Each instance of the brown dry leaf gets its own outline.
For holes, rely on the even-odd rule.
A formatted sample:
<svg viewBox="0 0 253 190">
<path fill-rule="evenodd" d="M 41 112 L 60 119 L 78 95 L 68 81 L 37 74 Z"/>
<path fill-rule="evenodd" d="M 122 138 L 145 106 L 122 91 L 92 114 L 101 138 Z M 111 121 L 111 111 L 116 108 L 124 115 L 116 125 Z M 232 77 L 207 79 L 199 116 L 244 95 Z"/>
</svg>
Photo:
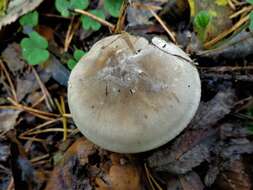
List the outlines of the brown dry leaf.
<svg viewBox="0 0 253 190">
<path fill-rule="evenodd" d="M 4 110 L 0 112 L 0 132 L 5 132 L 10 130 L 13 129 L 16 123 L 16 119 L 17 119 L 20 113 L 20 111 L 12 110 Z"/>
<path fill-rule="evenodd" d="M 221 172 L 217 180 L 217 184 L 220 190 L 248 190 L 252 189 L 251 179 L 249 175 L 246 172 L 246 170 L 243 162 L 242 159 L 231 162 L 230 164 L 226 169 Z"/>
<path fill-rule="evenodd" d="M 140 176 L 138 171 L 136 167 L 132 166 L 123 166 L 117 165 L 119 166 L 112 166 L 110 169 L 109 175 L 111 182 L 112 186 L 112 190 L 130 190 L 128 189 L 135 190 L 139 190 L 141 189 L 140 180 Z"/>
<path fill-rule="evenodd" d="M 25 63 L 22 58 L 21 55 L 21 49 L 18 43 L 12 43 L 7 46 L 2 53 L 2 57 L 3 59 L 6 63 L 8 67 L 12 73 L 13 74 L 14 74 L 19 71 L 22 71 L 25 65 Z"/>
<path fill-rule="evenodd" d="M 6 14 L 2 16 L 0 16 L 0 30 L 2 26 L 9 24 L 13 22 L 19 17 L 28 12 L 31 11 L 37 7 L 43 0 L 11 0 L 13 1 L 9 1 L 8 6 L 6 12 Z"/>
<path fill-rule="evenodd" d="M 202 162 L 209 157 L 209 148 L 212 144 L 215 138 L 217 132 L 213 129 L 207 130 L 200 129 L 195 131 L 188 130 L 183 134 L 170 146 L 164 147 L 161 149 L 154 152 L 148 159 L 148 163 L 150 167 L 160 171 L 168 171 L 173 173 L 180 174 L 185 173 Z"/>
<path fill-rule="evenodd" d="M 10 142 L 10 150 L 11 154 L 10 159 L 12 174 L 12 176 L 14 180 L 15 189 L 18 190 L 22 189 L 33 190 L 37 190 L 41 189 L 45 181 L 46 177 L 44 171 L 40 169 L 35 169 L 32 164 L 30 160 L 28 160 L 27 154 L 24 147 L 16 137 L 16 133 L 15 130 L 12 130 L 8 131 L 7 136 Z"/>
<path fill-rule="evenodd" d="M 49 42 L 53 40 L 54 40 L 54 31 L 51 27 L 44 25 L 39 25 L 37 30 L 39 34 L 40 34 L 48 40 L 46 41 L 50 41 Z"/>
<path fill-rule="evenodd" d="M 166 183 L 167 189 L 168 190 L 203 190 L 204 188 L 204 186 L 199 176 L 196 172 L 190 172 L 184 175 L 172 176 L 170 176 L 168 178 L 168 182 Z"/>
<path fill-rule="evenodd" d="M 133 164 L 125 159 L 125 156 L 119 154 L 113 153 L 110 156 L 111 161 L 111 165 L 108 172 L 106 168 L 108 167 L 103 167 L 107 173 L 100 177 L 101 178 L 96 178 L 97 190 L 141 190 L 141 183 L 140 170 Z"/>
<path fill-rule="evenodd" d="M 198 174 L 194 172 L 190 172 L 189 174 L 181 176 L 179 176 L 180 181 L 183 188 L 183 190 L 203 190 L 204 188 L 204 186 Z"/>
<path fill-rule="evenodd" d="M 202 102 L 201 103 L 195 116 L 189 126 L 189 127 L 194 128 L 204 128 L 206 129 L 214 125 L 221 119 L 225 116 L 230 113 L 235 103 L 235 92 L 233 89 L 229 88 L 224 91 L 222 91 L 218 92 L 214 98 L 206 103 Z"/>
<path fill-rule="evenodd" d="M 23 77 L 18 78 L 17 81 L 17 95 L 18 101 L 24 100 L 22 99 L 28 94 L 40 88 L 39 84 L 35 78 L 34 74 L 32 73 L 28 73 L 30 74 L 27 74 Z M 40 71 L 39 74 L 40 78 L 44 84 L 49 80 L 51 76 L 50 73 L 49 73 L 45 71 Z"/>
<path fill-rule="evenodd" d="M 60 163 L 56 166 L 55 167 L 51 174 L 50 178 L 46 187 L 45 190 L 62 190 L 77 189 L 91 190 L 92 188 L 90 183 L 90 179 L 88 177 L 88 172 L 85 167 L 86 165 L 89 161 L 89 156 L 90 156 L 96 153 L 96 146 L 85 139 L 84 138 L 80 138 L 74 142 L 64 155 L 63 158 Z"/>
</svg>

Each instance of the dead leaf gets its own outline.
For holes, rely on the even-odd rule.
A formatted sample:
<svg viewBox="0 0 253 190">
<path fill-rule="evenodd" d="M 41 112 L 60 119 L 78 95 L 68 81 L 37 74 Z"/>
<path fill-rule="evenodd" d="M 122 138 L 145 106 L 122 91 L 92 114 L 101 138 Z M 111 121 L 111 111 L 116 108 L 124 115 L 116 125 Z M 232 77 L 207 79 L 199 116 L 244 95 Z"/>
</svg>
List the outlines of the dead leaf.
<svg viewBox="0 0 253 190">
<path fill-rule="evenodd" d="M 17 18 L 30 11 L 31 11 L 37 7 L 43 0 L 13 0 L 9 2 L 8 5 L 6 12 L 6 14 L 2 16 L 0 16 L 0 30 L 2 26 L 9 24 L 15 21 L 16 21 Z"/>
<path fill-rule="evenodd" d="M 128 189 L 135 190 L 140 190 L 141 188 L 140 179 L 140 175 L 136 167 L 132 166 L 125 166 L 115 165 L 111 167 L 109 173 L 110 180 L 111 182 L 112 190 L 130 190 Z"/>
<path fill-rule="evenodd" d="M 0 162 L 8 161 L 6 160 L 9 158 L 10 154 L 10 149 L 9 145 L 2 143 L 0 143 Z"/>
<path fill-rule="evenodd" d="M 231 162 L 227 167 L 227 168 L 222 171 L 218 178 L 216 183 L 221 190 L 250 190 L 252 189 L 252 185 L 251 183 L 252 179 L 251 178 L 247 173 L 243 162 L 242 159 Z"/>
<path fill-rule="evenodd" d="M 14 127 L 16 123 L 16 121 L 20 113 L 20 111 L 14 110 L 1 110 L 0 113 L 0 132 L 6 132 L 14 128 Z"/>
<path fill-rule="evenodd" d="M 28 73 L 30 74 L 27 74 L 23 77 L 18 78 L 17 81 L 17 95 L 18 101 L 24 100 L 22 99 L 28 94 L 40 88 L 39 84 L 36 79 L 33 73 Z M 50 73 L 49 73 L 45 71 L 41 71 L 40 73 L 39 71 L 39 75 L 42 82 L 45 83 L 49 80 L 51 76 Z"/>
<path fill-rule="evenodd" d="M 211 138 L 207 139 L 186 152 L 180 156 L 180 157 L 173 161 L 166 164 L 161 165 L 155 168 L 156 171 L 164 171 L 175 174 L 184 174 L 190 171 L 195 167 L 200 165 L 203 161 L 206 161 L 210 159 L 210 153 L 212 149 L 212 145 L 214 144 L 216 140 L 215 137 L 209 137 Z"/>
<path fill-rule="evenodd" d="M 96 147 L 96 146 L 85 139 L 81 138 L 77 140 L 71 145 L 63 156 L 62 159 L 59 164 L 57 164 L 52 172 L 49 180 L 45 189 L 46 190 L 68 190 L 70 189 L 77 190 L 81 189 L 90 190 L 92 189 L 90 180 L 88 177 L 88 171 L 85 166 L 89 161 L 89 157 L 97 152 Z"/>
<path fill-rule="evenodd" d="M 2 57 L 3 59 L 6 63 L 8 67 L 12 73 L 12 74 L 16 74 L 16 72 L 20 71 L 24 68 L 25 64 L 21 56 L 21 51 L 20 46 L 16 43 L 11 43 L 13 44 L 9 44 L 6 49 L 2 52 Z"/>
<path fill-rule="evenodd" d="M 226 89 L 226 90 L 218 92 L 214 98 L 207 102 L 206 103 L 202 102 L 201 103 L 198 109 L 198 110 L 189 126 L 191 128 L 195 128 L 193 129 L 200 128 L 208 128 L 214 125 L 215 124 L 226 115 L 230 112 L 233 107 L 236 100 L 235 99 L 235 91 L 230 88 Z"/>
<path fill-rule="evenodd" d="M 203 190 L 204 188 L 204 186 L 198 174 L 194 172 L 190 172 L 189 174 L 181 176 L 179 176 L 180 181 L 183 188 L 183 190 Z"/>
<path fill-rule="evenodd" d="M 244 30 L 226 40 L 216 48 L 214 49 L 202 51 L 197 52 L 197 56 L 204 57 L 212 59 L 228 59 L 230 60 L 244 58 L 252 54 L 253 44 L 253 34 Z"/>
<path fill-rule="evenodd" d="M 212 129 L 208 130 L 205 130 L 201 129 L 199 130 L 189 130 L 184 133 L 179 137 L 178 137 L 172 145 L 165 146 L 157 150 L 152 154 L 148 158 L 148 163 L 151 168 L 161 168 L 166 165 L 174 162 L 178 160 L 186 153 L 192 149 L 197 145 L 203 143 L 206 139 L 210 138 L 216 134 L 216 131 Z"/>
</svg>

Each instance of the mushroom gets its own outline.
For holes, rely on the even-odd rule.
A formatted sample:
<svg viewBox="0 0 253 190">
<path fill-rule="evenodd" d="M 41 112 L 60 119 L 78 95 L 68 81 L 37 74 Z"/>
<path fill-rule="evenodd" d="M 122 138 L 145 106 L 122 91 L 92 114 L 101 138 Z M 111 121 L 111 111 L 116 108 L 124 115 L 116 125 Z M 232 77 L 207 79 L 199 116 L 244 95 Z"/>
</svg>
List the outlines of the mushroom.
<svg viewBox="0 0 253 190">
<path fill-rule="evenodd" d="M 134 153 L 147 151 L 158 147 L 166 143 L 177 136 L 187 125 L 191 120 L 195 113 L 199 105 L 201 90 L 199 75 L 192 61 L 185 52 L 175 45 L 156 37 L 153 38 L 150 44 L 145 38 L 126 34 L 120 34 L 107 37 L 95 43 L 88 53 L 81 59 L 72 71 L 70 76 L 68 90 L 68 97 L 69 107 L 74 121 L 80 131 L 90 140 L 97 145 L 108 150 L 121 153 Z"/>
</svg>

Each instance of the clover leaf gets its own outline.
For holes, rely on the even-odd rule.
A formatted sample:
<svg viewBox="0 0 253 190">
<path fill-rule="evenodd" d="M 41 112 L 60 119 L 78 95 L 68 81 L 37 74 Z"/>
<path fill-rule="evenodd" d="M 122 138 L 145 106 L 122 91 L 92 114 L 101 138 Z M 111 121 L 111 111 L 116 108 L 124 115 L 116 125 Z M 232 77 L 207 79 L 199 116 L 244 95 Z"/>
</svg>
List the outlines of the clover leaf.
<svg viewBox="0 0 253 190">
<path fill-rule="evenodd" d="M 120 13 L 120 9 L 123 2 L 123 0 L 104 0 L 104 7 L 105 9 L 110 15 L 114 17 L 118 17 Z"/>
<path fill-rule="evenodd" d="M 253 11 L 251 11 L 249 16 L 250 18 L 250 23 L 249 28 L 252 33 L 253 31 Z"/>
<path fill-rule="evenodd" d="M 194 20 L 194 28 L 197 33 L 198 36 L 201 41 L 204 42 L 206 38 L 207 29 L 211 20 L 211 16 L 208 11 L 203 10 L 199 12 L 198 13 L 195 17 Z"/>
<path fill-rule="evenodd" d="M 28 26 L 33 27 L 37 25 L 38 23 L 38 19 L 39 15 L 37 11 L 33 11 L 35 12 L 30 12 L 26 14 L 19 19 L 19 23 L 23 26 Z"/>
<path fill-rule="evenodd" d="M 92 29 L 90 30 L 96 31 L 100 29 L 101 28 L 101 24 L 98 22 L 87 16 L 83 15 L 81 16 L 82 26 L 85 30 L 89 30 Z M 95 15 L 100 18 L 105 19 L 105 16 L 102 10 L 90 10 L 89 12 Z"/>
<path fill-rule="evenodd" d="M 69 17 L 70 15 L 70 14 L 69 10 L 74 9 L 85 9 L 87 8 L 89 4 L 89 0 L 56 0 L 55 2 L 55 6 L 57 10 L 61 13 L 61 15 L 65 17 Z"/>
<path fill-rule="evenodd" d="M 205 10 L 201 11 L 195 16 L 194 23 L 197 28 L 206 28 L 210 21 L 211 17 L 208 12 L 209 11 L 203 11 Z"/>
<path fill-rule="evenodd" d="M 247 0 L 247 2 L 253 5 L 253 0 Z"/>
<path fill-rule="evenodd" d="M 37 32 L 34 31 L 29 34 L 29 38 L 23 38 L 21 42 L 22 53 L 23 57 L 28 63 L 29 64 L 33 65 L 40 64 L 46 61 L 49 57 L 49 52 L 47 51 L 48 43 L 46 39 L 37 33 Z"/>
<path fill-rule="evenodd" d="M 76 49 L 73 56 L 73 59 L 69 59 L 67 63 L 69 69 L 72 70 L 80 59 L 87 53 L 81 50 L 77 49 Z"/>
</svg>

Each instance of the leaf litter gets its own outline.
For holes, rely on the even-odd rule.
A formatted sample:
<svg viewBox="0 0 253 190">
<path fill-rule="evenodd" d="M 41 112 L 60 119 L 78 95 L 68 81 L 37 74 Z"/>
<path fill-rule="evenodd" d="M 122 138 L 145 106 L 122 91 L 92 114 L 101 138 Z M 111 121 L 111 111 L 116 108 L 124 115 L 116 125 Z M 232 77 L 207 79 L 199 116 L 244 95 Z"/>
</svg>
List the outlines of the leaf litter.
<svg viewBox="0 0 253 190">
<path fill-rule="evenodd" d="M 71 24 L 70 19 L 61 17 L 53 8 L 45 10 L 43 6 L 54 7 L 52 2 L 45 2 L 37 9 L 40 20 L 37 32 L 48 40 L 50 57 L 45 63 L 34 67 L 43 85 L 39 84 L 31 68 L 26 62 L 22 56 L 19 44 L 23 34 L 17 30 L 15 23 L 5 29 L 17 32 L 13 42 L 5 41 L 1 51 L 0 90 L 1 95 L 0 116 L 1 127 L 0 132 L 0 189 L 37 189 L 69 189 L 128 190 L 152 190 L 171 189 L 190 190 L 215 189 L 238 189 L 247 190 L 252 188 L 252 156 L 253 152 L 252 133 L 249 127 L 252 123 L 252 105 L 242 100 L 250 100 L 253 95 L 252 63 L 252 34 L 247 28 L 247 21 L 240 22 L 249 12 L 250 5 L 245 2 L 241 3 L 237 1 L 212 1 L 210 6 L 207 2 L 178 0 L 169 2 L 161 0 L 153 1 L 143 1 L 135 0 L 136 5 L 127 9 L 126 21 L 123 25 L 128 32 L 143 35 L 150 39 L 155 34 L 169 38 L 168 31 L 175 36 L 178 43 L 196 59 L 202 83 L 202 99 L 197 113 L 187 128 L 172 141 L 157 149 L 144 153 L 132 155 L 118 154 L 103 150 L 82 137 L 76 128 L 72 120 L 67 107 L 66 87 L 70 71 L 67 66 L 68 59 L 72 57 L 75 49 L 81 49 L 86 51 L 98 40 L 110 34 L 110 30 L 116 25 L 116 18 L 106 14 L 105 18 L 110 23 L 103 23 L 98 31 L 85 31 L 80 28 L 70 32 L 70 41 L 67 49 L 64 53 L 64 42 L 68 28 L 65 23 Z M 207 30 L 208 35 L 204 42 L 200 40 L 198 34 L 194 31 L 191 16 L 195 16 L 202 8 L 207 8 L 212 16 L 211 24 Z M 102 1 L 94 1 L 89 6 L 93 8 L 99 8 L 103 5 Z M 55 107 L 48 107 L 48 100 L 50 96 Z M 78 21 L 74 19 L 72 24 L 78 26 Z M 8 38 L 8 33 L 3 32 L 3 36 Z M 210 41 L 212 46 L 206 46 Z"/>
</svg>

